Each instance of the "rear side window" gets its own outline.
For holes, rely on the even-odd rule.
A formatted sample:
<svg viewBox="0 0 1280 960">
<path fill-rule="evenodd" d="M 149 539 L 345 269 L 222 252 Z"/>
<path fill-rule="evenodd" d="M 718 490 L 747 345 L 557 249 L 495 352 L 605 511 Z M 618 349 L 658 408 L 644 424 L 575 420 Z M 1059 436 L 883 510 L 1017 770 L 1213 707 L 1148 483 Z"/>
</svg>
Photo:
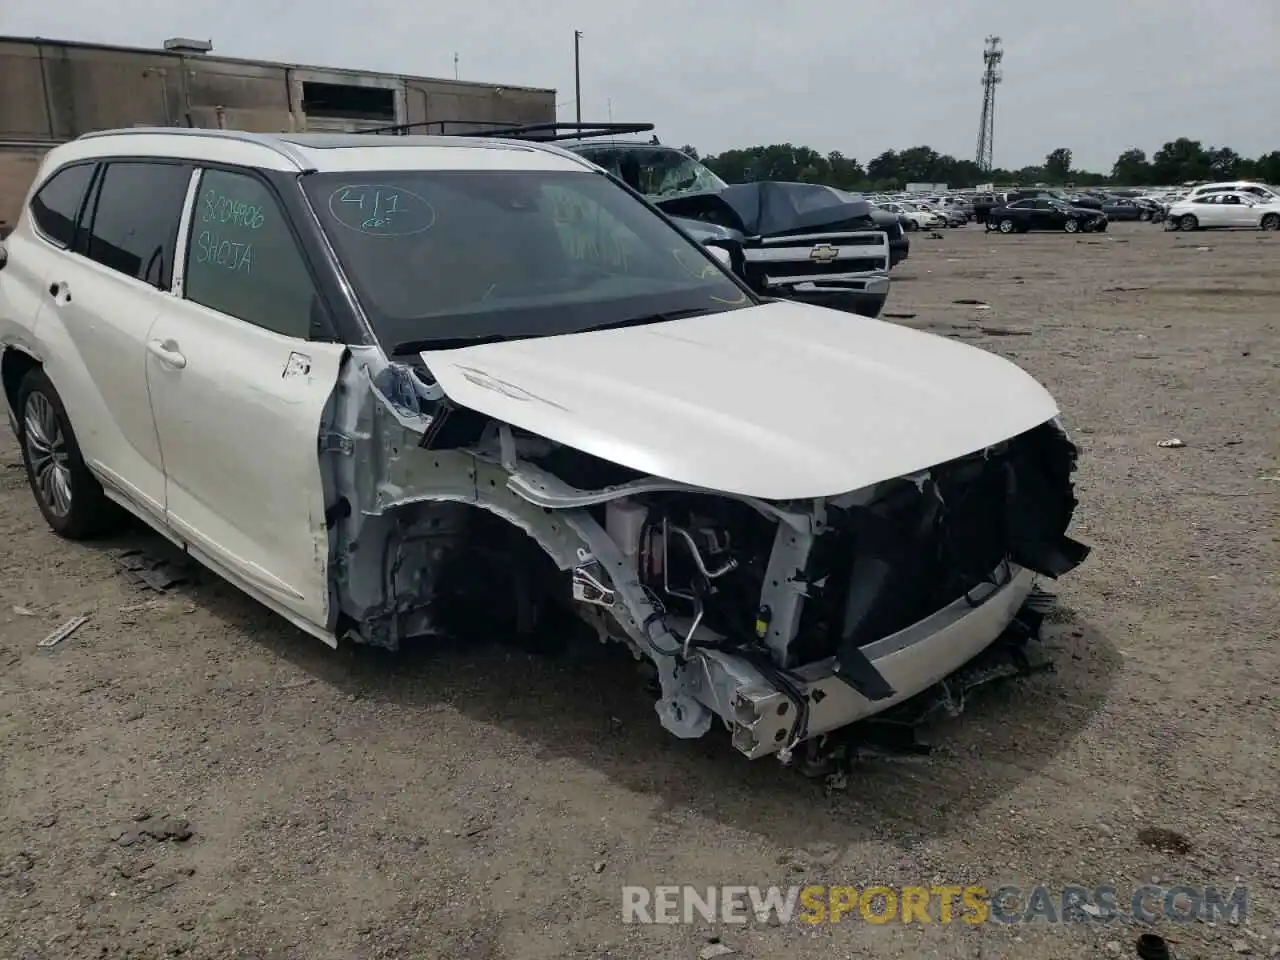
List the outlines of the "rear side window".
<svg viewBox="0 0 1280 960">
<path fill-rule="evenodd" d="M 63 168 L 52 176 L 35 195 L 30 204 L 31 215 L 40 232 L 61 246 L 68 247 L 73 243 L 78 215 L 95 168 L 91 162 Z"/>
<path fill-rule="evenodd" d="M 86 252 L 89 258 L 111 269 L 162 289 L 170 287 L 177 233 L 193 167 L 189 164 L 130 162 L 108 163 L 97 193 Z"/>
<path fill-rule="evenodd" d="M 203 173 L 190 227 L 185 272 L 185 296 L 188 300 L 282 335 L 306 340 L 312 331 L 314 314 L 319 304 L 314 283 L 285 215 L 265 183 L 250 174 L 208 169 Z"/>
</svg>

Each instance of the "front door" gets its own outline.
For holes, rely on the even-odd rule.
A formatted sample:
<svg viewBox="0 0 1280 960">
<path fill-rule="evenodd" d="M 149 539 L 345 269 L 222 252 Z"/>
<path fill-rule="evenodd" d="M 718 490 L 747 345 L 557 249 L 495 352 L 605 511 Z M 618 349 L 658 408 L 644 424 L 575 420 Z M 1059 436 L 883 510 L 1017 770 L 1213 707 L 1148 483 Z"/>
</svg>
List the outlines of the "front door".
<svg viewBox="0 0 1280 960">
<path fill-rule="evenodd" d="M 1227 215 L 1228 211 L 1226 206 L 1222 204 L 1223 194 L 1211 194 L 1197 199 L 1195 203 L 1195 215 L 1200 225 L 1207 227 L 1221 227 L 1230 225 Z"/>
<path fill-rule="evenodd" d="M 194 551 L 221 567 L 248 591 L 313 632 L 329 629 L 328 542 L 319 458 L 320 418 L 336 383 L 346 347 L 310 339 L 314 324 L 324 322 L 314 280 L 291 226 L 267 184 L 251 171 L 205 170 L 189 206 L 185 236 L 186 261 L 177 288 L 183 293 L 160 312 L 147 340 L 146 376 L 164 463 L 169 525 Z"/>
<path fill-rule="evenodd" d="M 1049 201 L 1041 198 L 1026 201 L 1032 209 L 1030 215 L 1032 229 L 1060 229 L 1062 224 L 1057 208 Z"/>
</svg>

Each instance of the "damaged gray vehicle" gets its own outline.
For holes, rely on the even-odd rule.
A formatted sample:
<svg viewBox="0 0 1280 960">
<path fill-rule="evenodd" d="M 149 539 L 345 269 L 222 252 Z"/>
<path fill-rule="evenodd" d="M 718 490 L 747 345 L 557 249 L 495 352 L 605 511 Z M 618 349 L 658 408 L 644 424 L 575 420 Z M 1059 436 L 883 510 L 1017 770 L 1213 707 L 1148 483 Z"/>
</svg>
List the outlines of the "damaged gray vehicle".
<svg viewBox="0 0 1280 960">
<path fill-rule="evenodd" d="M 791 757 L 796 750 L 942 683 L 1005 636 L 1041 577 L 1055 578 L 1078 566 L 1089 550 L 1069 537 L 1076 452 L 1049 393 L 1016 365 L 963 343 L 809 304 L 760 298 L 722 262 L 598 166 L 553 145 L 469 138 L 276 135 L 139 128 L 84 136 L 49 152 L 15 231 L 0 251 L 0 368 L 36 502 L 54 530 L 72 539 L 101 533 L 122 506 L 257 599 L 332 646 L 342 639 L 389 648 L 470 627 L 526 633 L 578 623 L 654 666 L 659 721 L 678 738 L 700 737 L 719 723 L 742 755 Z M 107 247 L 86 243 L 102 210 L 161 219 Z M 135 177 L 150 190 L 150 206 L 119 206 L 116 191 Z"/>
</svg>

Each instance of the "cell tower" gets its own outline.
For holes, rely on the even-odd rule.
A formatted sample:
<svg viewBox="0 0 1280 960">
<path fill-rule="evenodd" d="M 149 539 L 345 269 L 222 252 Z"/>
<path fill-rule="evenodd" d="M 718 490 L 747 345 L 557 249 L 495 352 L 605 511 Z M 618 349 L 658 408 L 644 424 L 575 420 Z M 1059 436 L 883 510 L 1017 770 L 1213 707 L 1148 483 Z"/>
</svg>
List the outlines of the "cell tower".
<svg viewBox="0 0 1280 960">
<path fill-rule="evenodd" d="M 980 127 L 978 137 L 976 163 L 981 170 L 990 171 L 993 165 L 994 126 L 995 114 L 995 87 L 1003 80 L 999 67 L 1003 57 L 1000 36 L 988 36 L 985 41 L 983 60 L 985 66 L 982 81 L 984 92 Z"/>
</svg>

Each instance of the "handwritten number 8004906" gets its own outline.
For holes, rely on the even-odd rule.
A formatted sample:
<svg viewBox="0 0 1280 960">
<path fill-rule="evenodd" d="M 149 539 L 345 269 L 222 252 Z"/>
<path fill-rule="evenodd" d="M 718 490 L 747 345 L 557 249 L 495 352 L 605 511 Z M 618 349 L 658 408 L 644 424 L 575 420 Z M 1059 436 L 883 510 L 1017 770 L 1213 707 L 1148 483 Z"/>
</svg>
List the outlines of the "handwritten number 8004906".
<svg viewBox="0 0 1280 960">
<path fill-rule="evenodd" d="M 435 222 L 435 210 L 427 201 L 413 192 L 385 185 L 345 185 L 331 193 L 328 206 L 331 214 L 341 225 L 368 235 L 390 237 L 411 235 L 429 229 Z"/>
</svg>

